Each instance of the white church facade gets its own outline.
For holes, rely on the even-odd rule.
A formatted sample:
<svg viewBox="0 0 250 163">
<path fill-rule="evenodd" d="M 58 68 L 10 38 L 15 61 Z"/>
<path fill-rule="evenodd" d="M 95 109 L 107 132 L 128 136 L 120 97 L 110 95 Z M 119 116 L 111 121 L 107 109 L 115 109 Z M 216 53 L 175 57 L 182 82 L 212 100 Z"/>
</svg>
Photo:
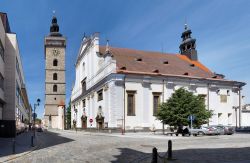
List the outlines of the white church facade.
<svg viewBox="0 0 250 163">
<path fill-rule="evenodd" d="M 165 53 L 144 51 L 131 49 L 110 47 L 109 45 L 103 46 L 99 46 L 99 35 L 96 33 L 89 37 L 84 37 L 80 47 L 77 60 L 75 65 L 76 73 L 75 83 L 72 90 L 71 101 L 71 124 L 76 123 L 76 128 L 121 128 L 127 130 L 132 130 L 135 128 L 149 129 L 153 127 L 158 129 L 162 129 L 162 124 L 155 116 L 159 103 L 167 100 L 177 88 L 184 87 L 195 94 L 204 96 L 207 109 L 213 110 L 213 115 L 209 121 L 209 125 L 219 124 L 237 126 L 241 126 L 241 114 L 240 110 L 243 104 L 241 91 L 245 83 L 225 79 L 223 75 L 214 73 L 198 61 L 195 43 L 196 39 L 191 38 L 191 30 L 186 27 L 182 35 L 182 43 L 180 46 L 180 54 L 169 54 Z"/>
</svg>

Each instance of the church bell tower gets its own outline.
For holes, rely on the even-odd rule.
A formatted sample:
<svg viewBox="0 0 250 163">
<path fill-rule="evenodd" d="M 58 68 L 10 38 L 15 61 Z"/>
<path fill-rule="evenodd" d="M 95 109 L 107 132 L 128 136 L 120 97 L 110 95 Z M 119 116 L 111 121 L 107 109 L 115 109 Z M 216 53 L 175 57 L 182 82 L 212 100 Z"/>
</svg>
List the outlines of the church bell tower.
<svg viewBox="0 0 250 163">
<path fill-rule="evenodd" d="M 65 84 L 66 86 L 65 77 L 65 57 L 66 39 L 59 31 L 59 26 L 57 23 L 57 17 L 53 16 L 50 28 L 50 32 L 48 36 L 45 37 L 44 48 L 45 46 L 45 112 L 44 114 L 45 126 L 52 128 L 64 129 L 64 125 L 65 95 Z"/>
<path fill-rule="evenodd" d="M 182 39 L 182 41 L 179 47 L 180 51 L 181 54 L 186 56 L 190 59 L 195 61 L 198 60 L 196 46 L 196 39 L 192 38 L 191 35 L 192 33 L 190 29 L 189 30 L 186 23 L 185 25 L 184 32 L 183 32 L 181 37 Z"/>
</svg>

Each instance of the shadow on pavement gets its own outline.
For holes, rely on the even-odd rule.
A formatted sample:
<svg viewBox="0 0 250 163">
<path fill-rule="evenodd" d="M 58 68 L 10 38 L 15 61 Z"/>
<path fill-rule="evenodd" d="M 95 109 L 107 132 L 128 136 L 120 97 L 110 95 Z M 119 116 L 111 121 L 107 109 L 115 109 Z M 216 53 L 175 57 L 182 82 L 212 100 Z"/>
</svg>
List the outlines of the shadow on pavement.
<svg viewBox="0 0 250 163">
<path fill-rule="evenodd" d="M 57 133 L 48 131 L 44 132 L 37 133 L 38 139 L 40 143 L 39 149 L 47 148 L 50 147 L 61 144 L 71 142 L 75 140 L 64 137 L 59 135 L 61 134 Z"/>
<path fill-rule="evenodd" d="M 60 136 L 58 133 L 55 133 L 47 131 L 45 132 L 36 132 L 36 137 L 34 141 L 34 144 L 39 146 L 38 150 L 39 149 L 50 147 L 56 145 L 65 143 L 69 142 L 74 141 L 74 140 Z M 16 136 L 15 141 L 15 154 L 19 154 L 30 151 L 32 149 L 31 144 L 31 136 L 33 135 L 33 131 L 29 131 Z M 13 151 L 13 138 L 0 138 L 0 162 L 6 156 L 12 155 Z M 45 142 L 47 143 L 42 143 Z"/>
<path fill-rule="evenodd" d="M 210 148 L 192 149 L 174 150 L 173 153 L 173 158 L 176 160 L 169 160 L 166 162 L 185 163 L 202 163 L 206 162 L 213 163 L 219 163 L 217 162 L 224 163 L 249 163 L 250 161 L 250 147 L 246 147 L 244 148 Z M 151 163 L 152 159 L 152 153 L 145 153 L 131 149 L 127 148 L 119 148 L 119 149 L 121 153 L 122 154 L 114 156 L 116 159 L 110 162 L 115 163 Z M 159 152 L 160 157 L 161 156 L 166 156 L 168 155 L 164 152 Z M 163 159 L 158 157 L 158 163 L 164 163 Z"/>
</svg>

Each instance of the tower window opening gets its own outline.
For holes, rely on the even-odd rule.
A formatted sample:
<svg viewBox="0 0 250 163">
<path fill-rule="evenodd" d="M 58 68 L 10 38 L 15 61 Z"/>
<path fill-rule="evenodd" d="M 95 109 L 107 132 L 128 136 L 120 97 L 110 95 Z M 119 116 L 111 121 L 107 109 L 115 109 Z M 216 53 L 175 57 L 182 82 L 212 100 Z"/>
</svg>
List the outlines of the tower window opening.
<svg viewBox="0 0 250 163">
<path fill-rule="evenodd" d="M 53 80 L 57 80 L 57 73 L 54 73 L 53 76 Z"/>
<path fill-rule="evenodd" d="M 53 61 L 53 66 L 58 66 L 58 61 L 59 60 L 55 59 Z"/>
<path fill-rule="evenodd" d="M 53 85 L 53 92 L 57 92 L 57 85 Z"/>
</svg>

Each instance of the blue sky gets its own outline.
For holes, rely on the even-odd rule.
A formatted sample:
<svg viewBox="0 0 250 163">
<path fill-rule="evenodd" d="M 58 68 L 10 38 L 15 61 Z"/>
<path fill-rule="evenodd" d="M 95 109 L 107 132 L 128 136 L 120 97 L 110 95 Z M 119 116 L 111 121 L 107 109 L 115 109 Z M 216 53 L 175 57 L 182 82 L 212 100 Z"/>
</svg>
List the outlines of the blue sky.
<svg viewBox="0 0 250 163">
<path fill-rule="evenodd" d="M 25 75 L 26 85 L 32 106 L 38 97 L 42 100 L 41 106 L 37 109 L 39 118 L 43 116 L 44 90 L 44 78 L 45 74 L 44 67 L 44 36 L 48 35 L 51 19 L 53 15 L 52 11 L 55 10 L 60 28 L 60 32 L 67 37 L 66 62 L 67 102 L 69 101 L 71 88 L 75 77 L 74 65 L 76 57 L 84 32 L 88 35 L 95 32 L 100 32 L 101 39 L 101 43 L 105 45 L 105 40 L 109 38 L 111 46 L 131 48 L 155 51 L 162 51 L 172 53 L 178 53 L 181 33 L 184 29 L 184 24 L 186 20 L 193 33 L 193 37 L 197 39 L 197 47 L 199 60 L 213 71 L 224 74 L 227 79 L 235 80 L 250 83 L 250 9 L 250 1 L 246 0 L 211 0 L 209 1 L 201 0 L 96 0 L 21 0 L 0 0 L 0 12 L 7 12 L 12 32 L 17 33 L 19 44 Z M 245 101 L 250 103 L 250 85 L 244 87 L 243 94 L 246 96 Z"/>
</svg>

